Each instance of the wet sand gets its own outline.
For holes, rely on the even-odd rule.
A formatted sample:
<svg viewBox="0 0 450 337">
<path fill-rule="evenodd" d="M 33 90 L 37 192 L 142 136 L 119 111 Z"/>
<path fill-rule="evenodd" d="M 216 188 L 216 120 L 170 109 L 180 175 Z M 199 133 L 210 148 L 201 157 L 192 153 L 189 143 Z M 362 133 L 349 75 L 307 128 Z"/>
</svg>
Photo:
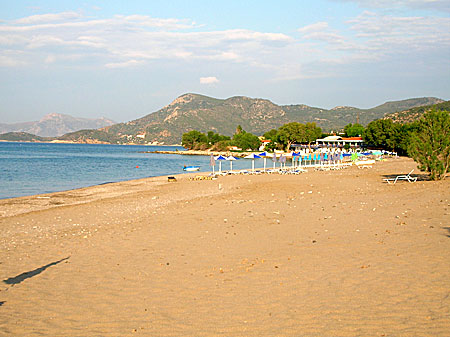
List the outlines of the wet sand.
<svg viewBox="0 0 450 337">
<path fill-rule="evenodd" d="M 383 178 L 408 172 L 417 165 L 409 159 L 392 159 L 368 169 L 349 168 L 344 170 L 287 175 L 227 176 L 216 180 L 190 181 L 187 175 L 177 176 L 177 183 L 167 183 L 167 177 L 143 179 L 39 196 L 0 200 L 0 336 L 11 336 L 449 336 L 450 329 L 450 180 L 438 182 L 424 181 L 425 175 L 420 175 L 417 183 L 399 182 L 393 186 L 382 182 Z"/>
</svg>

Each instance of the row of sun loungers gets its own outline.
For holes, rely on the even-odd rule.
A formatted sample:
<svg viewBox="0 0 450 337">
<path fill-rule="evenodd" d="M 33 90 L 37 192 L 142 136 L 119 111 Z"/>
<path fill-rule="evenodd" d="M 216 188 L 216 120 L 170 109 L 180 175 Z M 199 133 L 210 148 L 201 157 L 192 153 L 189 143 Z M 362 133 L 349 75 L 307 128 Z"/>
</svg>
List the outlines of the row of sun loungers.
<svg viewBox="0 0 450 337">
<path fill-rule="evenodd" d="M 268 168 L 265 170 L 261 169 L 249 170 L 246 169 L 230 171 L 224 171 L 212 173 L 209 175 L 214 176 L 221 176 L 241 174 L 252 175 L 265 174 L 300 174 L 308 171 L 308 168 L 324 171 L 334 170 L 338 170 L 346 168 L 352 166 L 352 162 L 337 162 L 335 163 L 326 163 L 318 165 L 319 164 L 313 164 L 309 165 L 292 167 L 276 168 Z M 365 167 L 371 167 L 371 163 L 368 163 Z"/>
</svg>

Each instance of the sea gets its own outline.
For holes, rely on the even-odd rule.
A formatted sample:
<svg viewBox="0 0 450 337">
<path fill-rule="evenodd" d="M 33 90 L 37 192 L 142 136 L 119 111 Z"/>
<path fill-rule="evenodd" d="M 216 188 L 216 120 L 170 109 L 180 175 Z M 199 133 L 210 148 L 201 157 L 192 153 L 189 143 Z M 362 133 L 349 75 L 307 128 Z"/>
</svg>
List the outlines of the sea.
<svg viewBox="0 0 450 337">
<path fill-rule="evenodd" d="M 182 146 L 150 146 L 128 145 L 82 144 L 38 143 L 15 142 L 0 142 L 0 199 L 48 193 L 68 190 L 102 184 L 150 177 L 181 174 L 185 173 L 182 167 L 194 165 L 200 166 L 200 172 L 211 172 L 210 160 L 209 156 L 201 156 L 149 153 L 157 150 L 186 151 Z M 233 162 L 233 169 L 251 168 L 251 160 L 238 160 Z M 229 161 L 221 163 L 222 170 L 229 169 Z M 219 165 L 217 161 L 214 170 L 218 170 Z"/>
</svg>

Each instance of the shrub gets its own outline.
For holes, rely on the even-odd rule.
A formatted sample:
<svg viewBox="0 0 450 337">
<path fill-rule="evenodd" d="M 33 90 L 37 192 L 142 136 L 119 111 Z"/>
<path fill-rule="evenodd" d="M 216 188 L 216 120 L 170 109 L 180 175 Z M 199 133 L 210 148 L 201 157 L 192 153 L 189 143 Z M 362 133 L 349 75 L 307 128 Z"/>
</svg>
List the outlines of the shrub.
<svg viewBox="0 0 450 337">
<path fill-rule="evenodd" d="M 444 179 L 446 174 L 450 169 L 450 116 L 449 111 L 439 111 L 435 109 L 426 113 L 419 122 L 416 131 L 412 132 L 408 149 L 409 154 L 418 164 L 419 169 L 429 172 L 431 180 L 439 180 Z"/>
</svg>

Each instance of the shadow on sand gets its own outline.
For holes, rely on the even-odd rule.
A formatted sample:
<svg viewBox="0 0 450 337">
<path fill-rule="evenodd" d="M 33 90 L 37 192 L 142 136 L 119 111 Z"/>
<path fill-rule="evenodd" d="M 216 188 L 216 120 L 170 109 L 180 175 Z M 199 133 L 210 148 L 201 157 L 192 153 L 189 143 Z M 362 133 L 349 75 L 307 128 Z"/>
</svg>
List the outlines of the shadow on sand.
<svg viewBox="0 0 450 337">
<path fill-rule="evenodd" d="M 6 302 L 4 301 L 0 301 L 0 307 Z"/>
<path fill-rule="evenodd" d="M 449 238 L 450 238 L 450 227 L 441 227 L 449 232 L 448 233 L 446 236 Z"/>
<path fill-rule="evenodd" d="M 16 276 L 3 280 L 3 282 L 10 285 L 14 285 L 18 284 L 27 279 L 35 276 L 41 273 L 50 267 L 58 264 L 70 258 L 70 256 L 67 257 L 62 259 L 48 264 L 39 268 L 35 269 L 31 271 L 25 272 Z"/>
</svg>

